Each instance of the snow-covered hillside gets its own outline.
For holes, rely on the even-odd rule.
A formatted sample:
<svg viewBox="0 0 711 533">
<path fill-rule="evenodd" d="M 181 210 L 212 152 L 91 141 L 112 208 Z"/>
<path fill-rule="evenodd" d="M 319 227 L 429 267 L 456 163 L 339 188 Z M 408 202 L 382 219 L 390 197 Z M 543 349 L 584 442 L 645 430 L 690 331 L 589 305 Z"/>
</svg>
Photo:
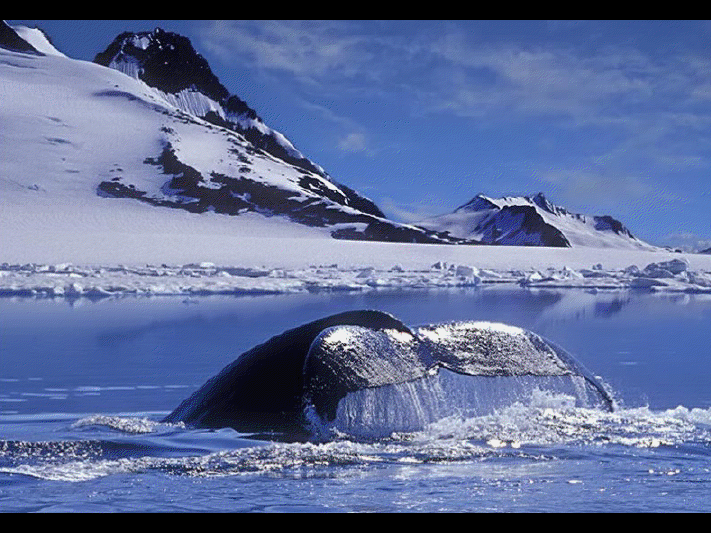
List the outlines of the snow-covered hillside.
<svg viewBox="0 0 711 533">
<path fill-rule="evenodd" d="M 185 37 L 157 28 L 153 31 L 134 33 L 126 32 L 116 37 L 106 50 L 97 54 L 94 62 L 118 70 L 159 90 L 177 107 L 191 115 L 201 117 L 243 134 L 252 144 L 279 158 L 325 177 L 327 172 L 306 158 L 285 136 L 266 125 L 253 109 L 235 95 L 231 95 L 212 72 L 206 60 L 195 51 L 190 41 Z M 373 214 L 381 216 L 381 212 L 372 206 Z"/>
<path fill-rule="evenodd" d="M 417 225 L 431 230 L 446 233 L 459 238 L 476 240 L 486 244 L 529 246 L 573 247 L 580 246 L 603 248 L 646 250 L 652 251 L 657 248 L 636 238 L 621 222 L 609 216 L 594 216 L 571 213 L 564 208 L 553 204 L 540 192 L 532 197 L 505 197 L 496 199 L 478 195 L 451 213 L 421 221 Z"/>
<path fill-rule="evenodd" d="M 49 227 L 64 227 L 65 231 L 90 231 L 97 226 L 81 227 L 85 220 L 127 218 L 120 231 L 140 234 L 148 226 L 164 226 L 176 218 L 201 226 L 195 215 L 220 214 L 232 222 L 214 220 L 219 232 L 240 232 L 243 225 L 252 228 L 256 220 L 265 219 L 269 232 L 276 226 L 287 226 L 289 232 L 304 233 L 303 228 L 288 228 L 296 225 L 316 228 L 310 233 L 352 239 L 428 242 L 445 242 L 429 232 L 387 220 L 372 202 L 347 187 L 338 184 L 302 156 L 284 136 L 267 127 L 246 105 L 227 93 L 203 62 L 200 76 L 184 87 L 166 82 L 159 88 L 140 79 L 152 71 L 147 67 L 157 57 L 169 67 L 173 60 L 193 73 L 193 63 L 201 61 L 187 39 L 161 31 L 117 38 L 122 48 L 108 60 L 111 67 L 70 59 L 57 51 L 38 29 L 4 27 L 5 42 L 26 42 L 30 48 L 17 52 L 0 45 L 0 89 L 2 97 L 0 143 L 0 193 L 3 215 L 14 226 L 37 223 L 26 219 L 46 220 Z M 169 212 L 177 209 L 194 215 L 186 219 Z M 180 53 L 176 57 L 160 55 L 171 47 Z M 129 204 L 139 204 L 150 207 L 148 211 Z M 145 53 L 137 59 L 129 53 Z M 194 227 L 177 230 L 192 233 Z"/>
</svg>

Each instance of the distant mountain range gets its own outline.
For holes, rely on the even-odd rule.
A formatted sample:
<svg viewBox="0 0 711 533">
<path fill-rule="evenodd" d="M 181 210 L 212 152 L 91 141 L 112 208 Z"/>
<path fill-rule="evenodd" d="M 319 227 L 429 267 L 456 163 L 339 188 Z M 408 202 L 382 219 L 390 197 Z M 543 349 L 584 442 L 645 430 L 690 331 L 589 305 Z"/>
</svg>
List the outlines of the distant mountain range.
<svg viewBox="0 0 711 533">
<path fill-rule="evenodd" d="M 552 204 L 541 192 L 534 196 L 490 198 L 480 194 L 450 213 L 415 223 L 420 227 L 461 239 L 478 241 L 484 244 L 503 245 L 568 247 L 579 246 L 649 250 L 656 250 L 657 248 L 636 238 L 621 222 L 607 215 L 594 216 L 572 213 L 562 207 Z"/>
<path fill-rule="evenodd" d="M 373 201 L 329 176 L 325 170 L 301 153 L 283 134 L 269 127 L 247 103 L 227 91 L 186 37 L 161 30 L 121 34 L 91 63 L 68 58 L 38 29 L 11 27 L 3 22 L 0 26 L 0 81 L 5 91 L 0 112 L 4 132 L 0 132 L 0 189 L 9 201 L 32 201 L 32 197 L 18 191 L 41 191 L 61 197 L 80 198 L 103 209 L 121 209 L 122 203 L 106 203 L 107 199 L 128 199 L 160 208 L 174 208 L 197 214 L 211 212 L 226 215 L 257 213 L 266 217 L 284 217 L 296 224 L 320 228 L 335 238 L 400 242 L 548 246 L 562 247 L 581 246 L 656 249 L 634 237 L 624 225 L 611 217 L 576 215 L 552 204 L 543 196 L 492 199 L 480 195 L 451 213 L 410 225 L 389 220 Z"/>
</svg>

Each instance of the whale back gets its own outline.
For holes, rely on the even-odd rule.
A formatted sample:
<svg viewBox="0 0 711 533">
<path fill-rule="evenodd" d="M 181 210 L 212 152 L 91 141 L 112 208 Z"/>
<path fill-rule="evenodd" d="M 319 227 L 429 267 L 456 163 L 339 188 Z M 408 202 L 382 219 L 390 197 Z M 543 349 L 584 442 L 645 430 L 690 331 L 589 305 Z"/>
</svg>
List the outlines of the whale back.
<svg viewBox="0 0 711 533">
<path fill-rule="evenodd" d="M 420 337 L 438 365 L 461 374 L 485 376 L 543 375 L 569 375 L 575 371 L 570 364 L 560 358 L 552 346 L 534 333 L 511 325 L 489 322 L 455 322 L 447 324 L 421 326 L 414 329 L 415 333 Z"/>
<path fill-rule="evenodd" d="M 611 412 L 614 408 L 614 401 L 611 394 L 595 376 L 563 348 L 531 331 L 507 324 L 481 321 L 466 321 L 447 324 L 419 326 L 412 330 L 421 339 L 430 355 L 437 365 L 457 373 L 474 376 L 579 376 L 584 380 L 601 405 Z"/>
</svg>

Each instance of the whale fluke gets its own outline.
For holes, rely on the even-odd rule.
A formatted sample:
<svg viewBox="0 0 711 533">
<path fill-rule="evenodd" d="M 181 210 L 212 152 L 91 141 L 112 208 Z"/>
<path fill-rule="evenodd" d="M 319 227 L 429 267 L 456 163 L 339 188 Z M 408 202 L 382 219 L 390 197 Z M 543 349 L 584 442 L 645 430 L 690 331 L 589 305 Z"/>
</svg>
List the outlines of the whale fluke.
<svg viewBox="0 0 711 533">
<path fill-rule="evenodd" d="M 178 406 L 164 421 L 210 428 L 230 427 L 247 432 L 274 432 L 303 435 L 307 431 L 306 409 L 312 409 L 325 422 L 334 421 L 340 401 L 350 393 L 419 381 L 437 374 L 441 368 L 465 376 L 491 377 L 512 376 L 572 376 L 584 379 L 603 407 L 612 410 L 614 401 L 601 383 L 566 351 L 532 332 L 514 326 L 488 322 L 459 322 L 409 327 L 390 314 L 373 310 L 360 310 L 337 314 L 308 323 L 280 334 L 244 353 Z"/>
<path fill-rule="evenodd" d="M 411 330 L 382 329 L 377 331 L 359 326 L 339 326 L 327 329 L 316 337 L 307 355 L 304 367 L 304 403 L 313 406 L 322 419 L 333 421 L 338 403 L 348 392 L 411 381 L 424 377 L 433 365 L 428 358 L 422 342 Z"/>
</svg>

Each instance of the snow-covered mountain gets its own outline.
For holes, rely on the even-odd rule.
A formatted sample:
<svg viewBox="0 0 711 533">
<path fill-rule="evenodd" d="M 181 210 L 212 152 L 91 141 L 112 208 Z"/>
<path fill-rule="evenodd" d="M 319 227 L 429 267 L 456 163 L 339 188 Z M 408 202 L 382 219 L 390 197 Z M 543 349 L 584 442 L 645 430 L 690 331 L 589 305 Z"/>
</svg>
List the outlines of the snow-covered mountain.
<svg viewBox="0 0 711 533">
<path fill-rule="evenodd" d="M 105 51 L 97 54 L 94 62 L 123 72 L 161 91 L 181 110 L 242 134 L 256 147 L 262 149 L 278 158 L 325 177 L 327 176 L 324 170 L 307 159 L 281 134 L 265 125 L 256 112 L 237 96 L 231 95 L 212 72 L 206 60 L 196 52 L 191 43 L 186 37 L 157 28 L 153 32 L 124 33 L 115 38 Z M 373 205 L 369 205 L 369 209 L 379 216 L 383 214 Z"/>
<path fill-rule="evenodd" d="M 590 247 L 647 250 L 659 249 L 636 238 L 622 223 L 608 215 L 594 216 L 572 213 L 561 207 L 553 204 L 540 192 L 532 197 L 506 197 L 494 199 L 480 194 L 451 213 L 435 217 L 416 223 L 420 227 L 450 235 L 458 238 L 476 240 L 486 244 L 564 247 L 586 246 Z"/>
<path fill-rule="evenodd" d="M 278 218 L 296 226 L 311 227 L 336 238 L 429 243 L 458 241 L 425 229 L 388 220 L 372 201 L 332 179 L 323 169 L 300 153 L 285 136 L 267 126 L 247 104 L 224 88 L 187 38 L 163 30 L 119 35 L 93 63 L 69 58 L 56 49 L 40 30 L 1 24 L 0 33 L 0 202 L 5 220 L 30 222 L 34 218 L 50 219 L 47 224 L 64 224 L 70 232 L 74 220 L 125 219 L 127 233 L 139 224 L 150 225 L 159 219 L 178 220 L 166 211 L 185 211 L 192 216 L 218 214 L 230 219 Z M 227 232 L 232 227 L 220 222 Z M 139 210 L 133 204 L 151 208 Z"/>
</svg>

